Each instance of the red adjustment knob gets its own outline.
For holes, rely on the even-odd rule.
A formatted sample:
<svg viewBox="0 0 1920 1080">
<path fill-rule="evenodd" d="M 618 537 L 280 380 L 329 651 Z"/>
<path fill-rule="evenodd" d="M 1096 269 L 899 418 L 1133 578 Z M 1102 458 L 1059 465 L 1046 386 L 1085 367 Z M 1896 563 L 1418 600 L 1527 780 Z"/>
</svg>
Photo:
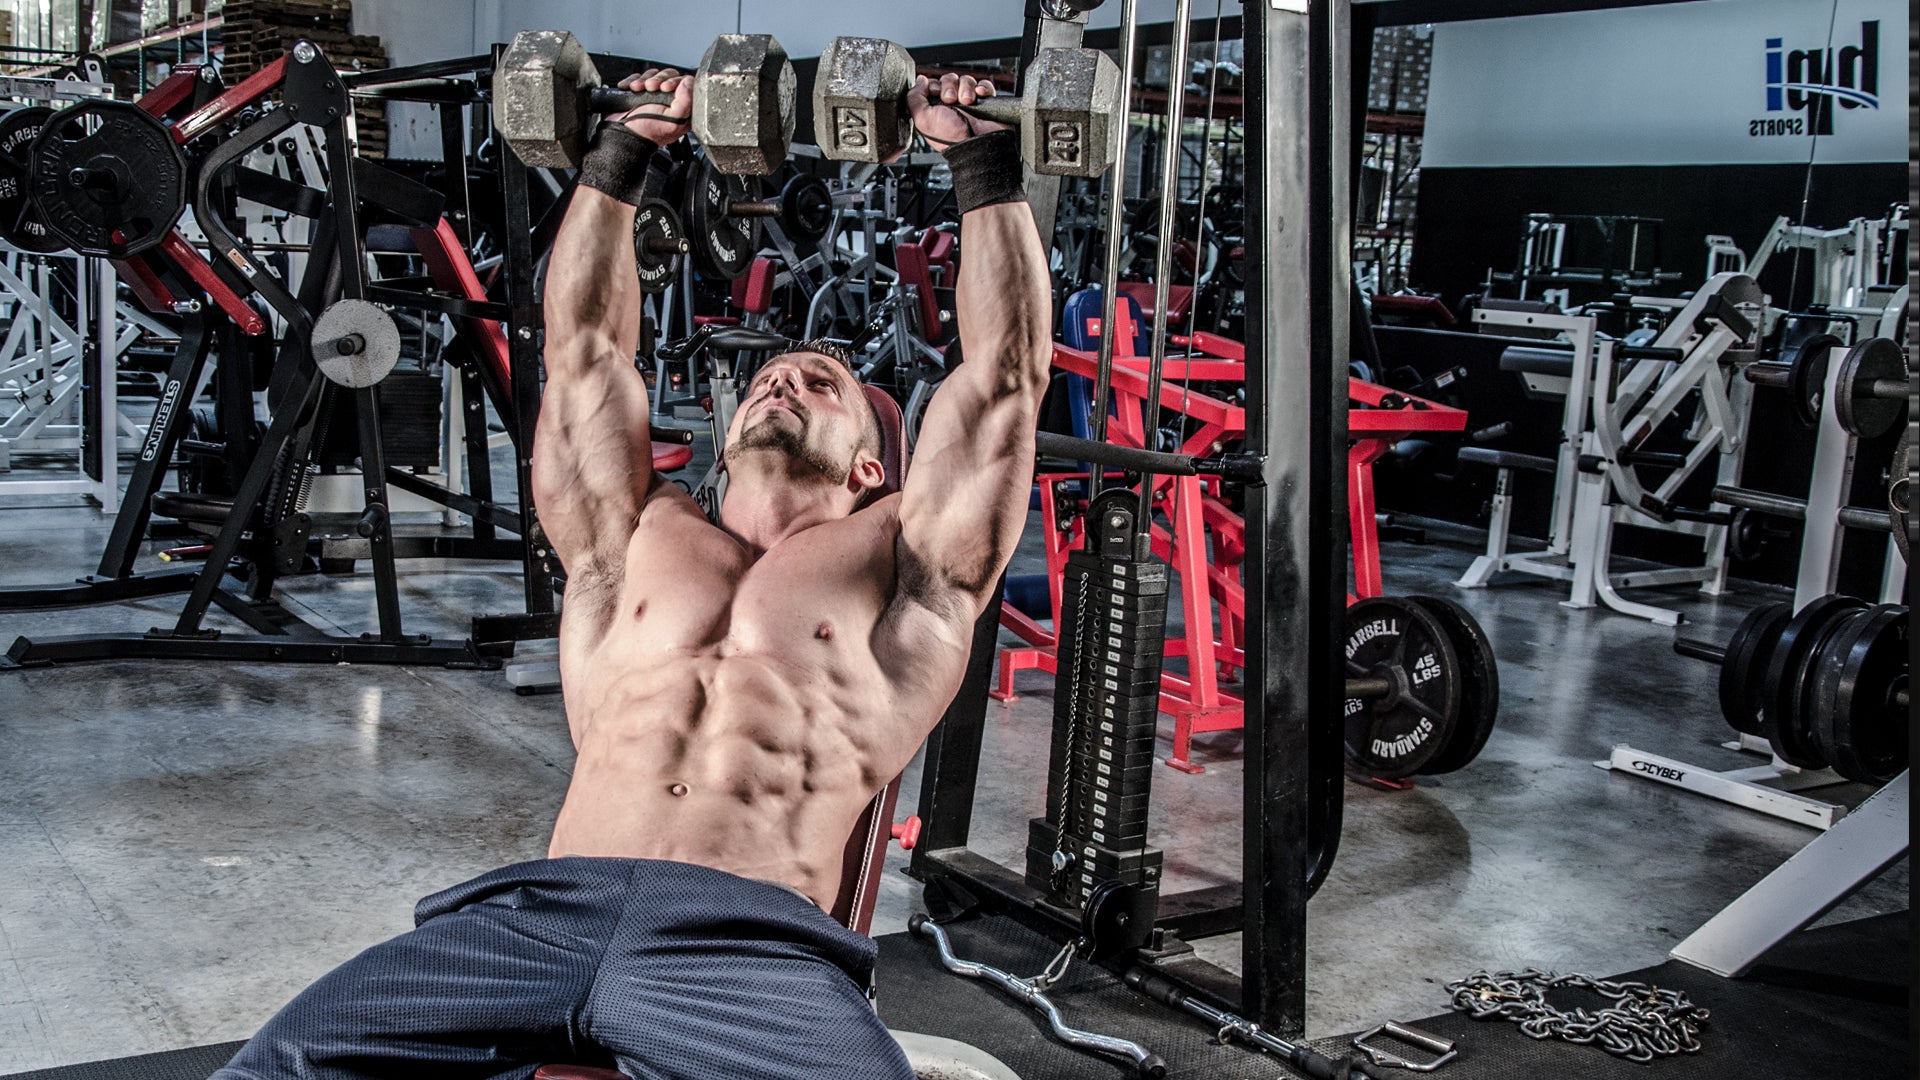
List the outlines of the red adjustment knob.
<svg viewBox="0 0 1920 1080">
<path fill-rule="evenodd" d="M 922 821 L 917 815 L 911 815 L 903 822 L 894 824 L 890 828 L 891 837 L 899 842 L 903 850 L 913 850 L 916 846 L 921 833 Z"/>
</svg>

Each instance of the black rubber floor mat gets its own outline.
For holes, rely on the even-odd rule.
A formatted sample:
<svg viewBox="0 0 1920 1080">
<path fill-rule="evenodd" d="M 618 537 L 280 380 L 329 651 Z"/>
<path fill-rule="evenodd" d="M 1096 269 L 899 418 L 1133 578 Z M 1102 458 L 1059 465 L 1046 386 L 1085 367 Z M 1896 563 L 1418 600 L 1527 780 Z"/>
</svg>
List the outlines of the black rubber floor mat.
<svg viewBox="0 0 1920 1080">
<path fill-rule="evenodd" d="M 1475 1021 L 1458 1012 L 1418 1021 L 1416 1026 L 1460 1041 L 1460 1056 L 1434 1075 L 1463 1080 L 1516 1080 L 1548 1076 L 1579 1077 L 1583 1080 L 1643 1080 L 1661 1069 L 1696 1080 L 1768 1078 L 1889 1077 L 1909 1074 L 1910 913 L 1900 911 L 1800 933 L 1779 945 L 1745 977 L 1732 981 L 1675 960 L 1612 978 L 1679 990 L 1710 1013 L 1700 1052 L 1638 1064 L 1608 1055 L 1596 1046 L 1528 1038 L 1511 1020 Z"/>
<path fill-rule="evenodd" d="M 59 1067 L 11 1075 L 0 1080 L 204 1080 L 230 1060 L 244 1043 L 234 1042 Z"/>
<path fill-rule="evenodd" d="M 1643 1080 L 1662 1066 L 1696 1080 L 1904 1075 L 1907 1062 L 1909 915 L 1903 911 L 1801 933 L 1778 947 L 1746 978 L 1731 981 L 1675 961 L 1616 977 L 1683 991 L 1712 1013 L 1700 1053 L 1648 1064 L 1630 1063 L 1593 1046 L 1529 1039 L 1510 1021 L 1475 1021 L 1458 1012 L 1417 1020 L 1415 1026 L 1459 1041 L 1460 1055 L 1433 1076 L 1450 1080 L 1537 1080 L 1541 1077 L 1578 1077 L 1584 1080 Z M 1049 1037 L 1044 1018 L 983 983 L 949 974 L 940 967 L 931 941 L 894 934 L 881 939 L 880 1012 L 891 1027 L 962 1039 L 1000 1058 L 1024 1078 L 1111 1080 L 1132 1075 L 1124 1065 L 1071 1049 Z M 1211 1032 L 1199 1019 L 1179 1016 L 1132 993 L 1106 973 L 1082 969 L 1053 995 L 1070 1026 L 1140 1041 L 1167 1059 L 1173 1078 L 1285 1077 L 1291 1074 L 1263 1055 L 1211 1042 Z M 1042 969 L 1049 953 L 1047 941 L 1006 919 L 990 919 L 949 928 L 959 955 L 1027 976 Z M 1349 1035 L 1308 1042 L 1329 1057 L 1352 1053 Z"/>
<path fill-rule="evenodd" d="M 1681 990 L 1712 1013 L 1699 1054 L 1642 1066 L 1612 1057 L 1595 1047 L 1529 1039 L 1511 1021 L 1476 1022 L 1457 1012 L 1420 1020 L 1415 1025 L 1460 1041 L 1460 1056 L 1434 1075 L 1445 1080 L 1537 1080 L 1541 1077 L 1578 1077 L 1582 1080 L 1644 1080 L 1661 1068 L 1693 1080 L 1904 1076 L 1908 1061 L 1910 914 L 1903 911 L 1805 932 L 1780 945 L 1744 979 L 1730 981 L 1675 961 L 1617 977 Z M 997 1056 L 1027 1080 L 1112 1080 L 1133 1075 L 1127 1064 L 1069 1048 L 1051 1036 L 1045 1018 L 984 983 L 949 974 L 940 966 L 931 942 L 900 933 L 880 938 L 879 1009 L 890 1027 L 966 1041 Z M 1136 996 L 1106 972 L 1078 964 L 1051 994 L 1069 1026 L 1138 1041 L 1165 1059 L 1175 1080 L 1270 1078 L 1290 1075 L 1264 1055 L 1214 1042 L 1207 1025 Z M 240 1044 L 231 1043 L 14 1074 L 1 1080 L 202 1080 L 230 1059 Z M 1054 952 L 1051 942 L 1008 920 L 995 918 L 948 927 L 960 955 L 1025 976 L 1039 972 Z M 1333 1057 L 1350 1051 L 1345 1036 L 1310 1043 Z"/>
</svg>

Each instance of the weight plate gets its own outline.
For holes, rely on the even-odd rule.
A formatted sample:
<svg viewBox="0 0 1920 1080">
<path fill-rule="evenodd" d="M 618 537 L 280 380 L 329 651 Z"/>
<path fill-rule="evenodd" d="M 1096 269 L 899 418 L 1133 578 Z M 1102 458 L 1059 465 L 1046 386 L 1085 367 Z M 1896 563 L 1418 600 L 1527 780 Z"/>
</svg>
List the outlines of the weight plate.
<svg viewBox="0 0 1920 1080">
<path fill-rule="evenodd" d="M 51 232 L 33 207 L 29 192 L 30 147 L 54 111 L 41 105 L 16 108 L 0 119 L 0 239 L 18 250 L 41 254 L 51 254 L 65 249 L 65 244 Z"/>
<path fill-rule="evenodd" d="M 1908 608 L 1890 603 L 1855 612 L 1836 625 L 1814 662 L 1810 701 L 1815 739 L 1832 769 L 1848 779 L 1871 784 L 1885 783 L 1907 766 L 1909 709 L 1897 697 L 1909 684 Z"/>
<path fill-rule="evenodd" d="M 634 222 L 634 246 L 638 281 L 643 292 L 656 293 L 665 289 L 677 279 L 679 270 L 679 252 L 685 250 L 684 231 L 678 217 L 669 205 L 661 200 L 649 199 L 637 206 Z"/>
<path fill-rule="evenodd" d="M 1761 719 L 1764 680 L 1781 629 L 1793 615 L 1789 601 L 1760 606 L 1747 614 L 1728 642 L 1719 677 L 1719 698 L 1724 718 L 1736 731 L 1757 736 L 1763 735 Z"/>
<path fill-rule="evenodd" d="M 730 281 L 744 276 L 760 249 L 760 222 L 757 217 L 730 215 L 731 204 L 756 200 L 758 195 L 750 190 L 748 178 L 720 172 L 702 157 L 696 160 L 688 176 L 685 195 L 683 220 L 687 228 L 694 268 L 707 279 Z"/>
<path fill-rule="evenodd" d="M 1820 768 L 1826 765 L 1807 736 L 1809 716 L 1804 705 L 1810 685 L 1809 670 L 1826 635 L 1848 614 L 1866 607 L 1864 600 L 1837 594 L 1827 594 L 1813 600 L 1784 624 L 1768 665 L 1763 691 L 1761 716 L 1762 730 L 1776 754 L 1789 764 L 1802 768 Z"/>
<path fill-rule="evenodd" d="M 1818 423 L 1821 406 L 1832 350 L 1845 348 L 1845 344 L 1838 336 L 1822 333 L 1809 338 L 1798 347 L 1789 360 L 1789 388 L 1795 415 L 1805 424 L 1812 426 Z"/>
<path fill-rule="evenodd" d="M 1421 771 L 1450 740 L 1462 714 L 1463 678 L 1461 662 L 1441 621 L 1424 607 L 1403 599 L 1378 597 L 1359 600 L 1348 607 L 1347 672 L 1352 677 L 1385 677 L 1393 686 L 1385 698 L 1374 700 L 1348 698 L 1345 707 L 1345 742 L 1347 759 L 1356 771 L 1376 779 L 1398 779 Z"/>
<path fill-rule="evenodd" d="M 1898 398 L 1881 398 L 1873 395 L 1872 386 L 1875 380 L 1904 380 L 1907 375 L 1904 353 L 1899 344 L 1884 338 L 1868 338 L 1849 349 L 1843 359 L 1836 386 L 1840 397 L 1835 403 L 1837 420 L 1845 430 L 1862 439 L 1876 438 L 1889 432 L 1899 421 L 1906 404 L 1905 394 Z"/>
<path fill-rule="evenodd" d="M 1407 597 L 1438 618 L 1447 631 L 1450 642 L 1461 661 L 1463 676 L 1461 714 L 1452 736 L 1420 772 L 1431 775 L 1454 771 L 1474 761 L 1485 745 L 1497 721 L 1500 697 L 1496 657 L 1484 631 L 1463 606 L 1448 598 L 1419 595 Z"/>
<path fill-rule="evenodd" d="M 817 177 L 801 174 L 790 179 L 782 188 L 780 224 L 790 238 L 803 242 L 814 242 L 824 237 L 831 228 L 835 212 L 831 191 L 826 182 Z"/>
<path fill-rule="evenodd" d="M 186 207 L 186 162 L 169 129 L 135 104 L 105 100 L 82 102 L 52 115 L 32 144 L 29 191 L 33 206 L 52 233 L 80 254 L 123 259 L 161 244 Z"/>
<path fill-rule="evenodd" d="M 1727 554 L 1737 561 L 1747 562 L 1759 559 L 1763 556 L 1770 538 L 1761 515 L 1746 506 L 1733 510 L 1726 537 Z"/>
<path fill-rule="evenodd" d="M 311 340 L 313 356 L 322 375 L 335 384 L 348 389 L 361 389 L 377 385 L 389 375 L 400 358 L 401 345 L 399 332 L 391 316 L 377 305 L 363 300 L 345 299 L 328 306 L 314 322 Z"/>
</svg>

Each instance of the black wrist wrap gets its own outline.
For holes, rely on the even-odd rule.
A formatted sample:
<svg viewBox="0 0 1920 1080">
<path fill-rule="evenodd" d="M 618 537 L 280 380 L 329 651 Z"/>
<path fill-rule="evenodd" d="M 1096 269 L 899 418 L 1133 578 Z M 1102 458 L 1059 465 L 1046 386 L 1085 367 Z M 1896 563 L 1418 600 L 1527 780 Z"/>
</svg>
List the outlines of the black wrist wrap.
<svg viewBox="0 0 1920 1080">
<path fill-rule="evenodd" d="M 636 134 L 617 122 L 602 123 L 582 161 L 578 181 L 582 185 L 596 189 L 620 201 L 636 206 L 646 198 L 648 165 L 660 148 L 653 142 Z"/>
<path fill-rule="evenodd" d="M 1012 131 L 996 131 L 966 139 L 946 149 L 944 155 L 951 171 L 953 186 L 960 214 L 985 206 L 1024 200 L 1023 171 L 1017 135 Z"/>
</svg>

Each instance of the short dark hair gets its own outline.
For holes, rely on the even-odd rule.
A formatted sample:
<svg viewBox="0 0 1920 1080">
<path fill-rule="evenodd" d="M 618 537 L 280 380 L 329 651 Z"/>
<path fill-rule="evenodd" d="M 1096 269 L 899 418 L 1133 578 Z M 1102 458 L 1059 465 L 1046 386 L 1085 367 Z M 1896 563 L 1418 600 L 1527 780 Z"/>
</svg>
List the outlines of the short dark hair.
<svg viewBox="0 0 1920 1080">
<path fill-rule="evenodd" d="M 831 339 L 818 337 L 797 343 L 792 347 L 792 351 L 816 353 L 833 359 L 857 375 L 854 359 L 854 353 L 843 343 Z"/>
</svg>

